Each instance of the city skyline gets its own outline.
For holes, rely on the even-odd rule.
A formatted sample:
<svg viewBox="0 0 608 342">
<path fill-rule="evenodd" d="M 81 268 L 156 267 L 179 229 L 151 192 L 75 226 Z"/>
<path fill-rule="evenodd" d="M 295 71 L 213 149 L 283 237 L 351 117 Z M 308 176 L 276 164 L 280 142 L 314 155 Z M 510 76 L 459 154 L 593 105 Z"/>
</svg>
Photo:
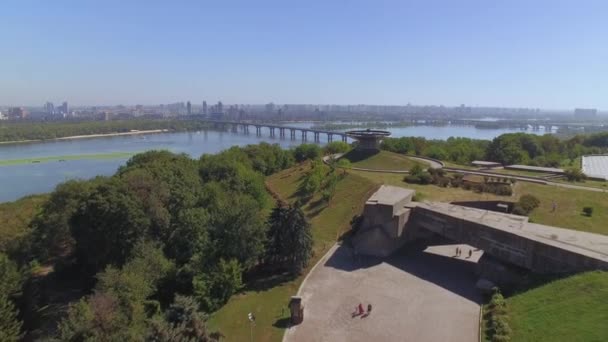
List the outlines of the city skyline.
<svg viewBox="0 0 608 342">
<path fill-rule="evenodd" d="M 603 17 L 608 5 L 598 1 L 571 2 L 539 1 L 533 4 L 517 1 L 501 4 L 482 1 L 413 3 L 383 1 L 383 5 L 359 2 L 309 3 L 295 7 L 279 2 L 212 4 L 184 1 L 178 5 L 152 2 L 106 2 L 102 5 L 63 1 L 65 6 L 39 1 L 23 1 L 4 6 L 5 15 L 0 23 L 0 39 L 9 47 L 0 68 L 0 104 L 6 106 L 42 106 L 45 102 L 61 103 L 68 100 L 70 106 L 149 105 L 191 100 L 193 106 L 199 106 L 202 99 L 220 99 L 225 103 L 297 103 L 351 105 L 362 103 L 373 105 L 429 105 L 519 108 L 540 108 L 544 110 L 571 110 L 578 108 L 608 109 L 605 80 L 608 75 L 608 47 L 604 42 L 608 30 Z"/>
</svg>

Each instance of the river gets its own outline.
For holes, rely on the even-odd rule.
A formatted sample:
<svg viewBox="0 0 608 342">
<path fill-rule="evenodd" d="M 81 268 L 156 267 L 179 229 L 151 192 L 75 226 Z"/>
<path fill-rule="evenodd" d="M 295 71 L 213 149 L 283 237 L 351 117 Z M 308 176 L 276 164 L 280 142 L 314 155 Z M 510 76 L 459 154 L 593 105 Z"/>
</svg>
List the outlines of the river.
<svg viewBox="0 0 608 342">
<path fill-rule="evenodd" d="M 111 175 L 129 159 L 124 156 L 113 158 L 107 155 L 119 153 L 135 153 L 157 149 L 163 149 L 178 153 L 185 153 L 195 158 L 203 154 L 216 153 L 235 145 L 241 146 L 249 144 L 256 144 L 261 142 L 278 143 L 286 149 L 300 144 L 300 134 L 295 142 L 288 139 L 270 138 L 268 130 L 262 130 L 262 137 L 257 137 L 254 130 L 250 134 L 210 131 L 154 134 L 95 138 L 28 143 L 0 145 L 0 161 L 65 156 L 85 156 L 74 161 L 67 158 L 61 161 L 57 159 L 38 163 L 27 162 L 0 166 L 0 202 L 11 201 L 27 195 L 52 191 L 57 184 L 69 179 L 86 179 L 99 175 Z M 407 136 L 422 136 L 428 139 L 446 139 L 451 136 L 457 136 L 481 139 L 491 139 L 501 134 L 515 131 L 507 129 L 479 129 L 469 126 L 414 126 L 389 129 L 394 137 Z M 313 123 L 296 123 L 288 126 L 310 127 Z M 321 135 L 321 144 L 325 143 L 326 136 Z M 104 158 L 96 157 L 102 154 L 107 154 Z M 309 142 L 313 136 L 309 134 Z"/>
</svg>

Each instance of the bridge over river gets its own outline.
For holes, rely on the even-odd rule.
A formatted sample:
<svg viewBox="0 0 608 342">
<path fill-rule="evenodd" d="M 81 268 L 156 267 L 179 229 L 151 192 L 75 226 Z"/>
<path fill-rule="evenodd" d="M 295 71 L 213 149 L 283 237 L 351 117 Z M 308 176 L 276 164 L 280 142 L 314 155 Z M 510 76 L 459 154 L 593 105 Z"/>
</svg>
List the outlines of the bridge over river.
<svg viewBox="0 0 608 342">
<path fill-rule="evenodd" d="M 314 142 L 320 142 L 320 135 L 327 135 L 327 141 L 332 142 L 335 137 L 340 138 L 343 142 L 347 142 L 347 134 L 343 132 L 332 131 L 280 125 L 275 124 L 252 122 L 203 119 L 202 121 L 210 124 L 215 127 L 227 130 L 229 129 L 234 132 L 242 132 L 246 134 L 249 134 L 251 128 L 254 128 L 257 136 L 262 136 L 262 128 L 267 128 L 270 133 L 270 137 L 275 137 L 277 131 L 280 139 L 286 139 L 286 133 L 289 132 L 290 138 L 292 140 L 296 140 L 298 131 L 300 134 L 302 141 L 308 141 L 308 135 L 311 134 Z"/>
</svg>

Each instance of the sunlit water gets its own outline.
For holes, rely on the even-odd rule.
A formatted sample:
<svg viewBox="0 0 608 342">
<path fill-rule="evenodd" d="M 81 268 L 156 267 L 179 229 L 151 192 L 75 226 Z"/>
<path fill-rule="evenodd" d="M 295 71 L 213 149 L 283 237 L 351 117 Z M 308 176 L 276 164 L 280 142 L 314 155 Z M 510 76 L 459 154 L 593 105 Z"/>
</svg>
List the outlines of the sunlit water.
<svg viewBox="0 0 608 342">
<path fill-rule="evenodd" d="M 210 131 L 179 133 L 170 133 L 69 140 L 34 143 L 0 145 L 0 160 L 7 160 L 72 155 L 79 155 L 124 152 L 134 153 L 157 149 L 163 149 L 178 153 L 185 153 L 197 159 L 203 154 L 216 153 L 235 145 L 257 144 L 263 141 L 277 143 L 286 148 L 296 146 L 301 143 L 301 136 L 298 131 L 295 141 L 289 140 L 289 131 L 286 139 L 274 138 L 270 138 L 268 130 L 264 128 L 261 137 L 257 137 L 254 129 L 250 129 L 250 134 Z M 14 200 L 26 195 L 52 191 L 57 184 L 69 179 L 86 179 L 99 175 L 112 175 L 128 158 L 116 158 L 114 159 L 89 159 L 45 162 L 5 166 L 0 166 L 0 202 Z M 501 134 L 515 131 L 507 129 L 478 129 L 468 126 L 411 126 L 413 127 L 393 128 L 389 129 L 394 137 L 407 136 L 422 136 L 428 139 L 446 139 L 451 136 L 457 136 L 481 139 L 491 139 Z M 288 126 L 310 127 L 312 123 L 295 123 Z M 325 144 L 327 137 L 321 134 L 321 144 Z M 313 140 L 312 134 L 308 135 L 308 142 Z"/>
</svg>

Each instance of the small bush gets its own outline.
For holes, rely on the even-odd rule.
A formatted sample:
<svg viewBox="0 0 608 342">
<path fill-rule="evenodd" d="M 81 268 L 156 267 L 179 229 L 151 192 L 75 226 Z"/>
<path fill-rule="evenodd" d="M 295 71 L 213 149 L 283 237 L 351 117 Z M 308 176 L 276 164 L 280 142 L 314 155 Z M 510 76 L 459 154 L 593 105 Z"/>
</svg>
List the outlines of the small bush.
<svg viewBox="0 0 608 342">
<path fill-rule="evenodd" d="M 594 208 L 588 206 L 583 208 L 583 212 L 586 216 L 591 217 L 593 213 Z"/>
<path fill-rule="evenodd" d="M 512 190 L 511 186 L 507 185 L 500 185 L 496 187 L 496 191 L 495 193 L 496 195 L 505 196 L 511 196 L 512 194 Z"/>
<path fill-rule="evenodd" d="M 582 181 L 586 179 L 586 177 L 584 173 L 579 169 L 575 168 L 571 168 L 571 169 L 566 170 L 564 174 L 567 180 L 572 182 L 577 181 Z"/>
<path fill-rule="evenodd" d="M 517 214 L 520 215 L 527 215 L 540 205 L 540 200 L 534 196 L 529 194 L 526 194 L 521 196 L 520 200 L 516 203 L 515 207 L 519 206 L 521 209 L 523 214 Z"/>
<path fill-rule="evenodd" d="M 412 184 L 419 184 L 420 182 L 420 180 L 418 176 L 412 175 L 406 175 L 403 180 L 404 182 Z"/>
<path fill-rule="evenodd" d="M 527 215 L 526 211 L 518 204 L 513 205 L 512 214 L 516 215 L 525 216 Z"/>
<path fill-rule="evenodd" d="M 427 172 L 423 172 L 418 176 L 420 180 L 420 184 L 430 184 L 432 180 L 432 176 Z"/>
</svg>

